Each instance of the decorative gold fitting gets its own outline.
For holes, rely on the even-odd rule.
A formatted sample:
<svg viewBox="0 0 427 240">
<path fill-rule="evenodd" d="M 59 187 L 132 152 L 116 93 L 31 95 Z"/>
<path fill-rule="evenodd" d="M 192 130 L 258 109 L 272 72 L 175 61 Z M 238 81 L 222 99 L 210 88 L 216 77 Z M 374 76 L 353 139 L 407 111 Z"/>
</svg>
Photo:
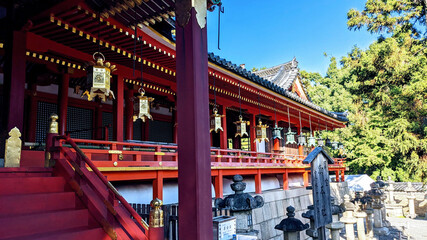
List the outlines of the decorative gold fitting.
<svg viewBox="0 0 427 240">
<path fill-rule="evenodd" d="M 162 202 L 160 199 L 156 198 L 155 199 L 151 201 L 150 205 L 152 209 L 151 210 L 149 216 L 150 216 L 149 221 L 149 227 L 152 228 L 157 228 L 162 227 L 164 226 L 163 219 L 163 210 L 161 210 Z"/>
<path fill-rule="evenodd" d="M 14 127 L 14 128 L 10 130 L 9 135 L 10 137 L 6 140 L 5 151 L 5 161 L 4 166 L 7 167 L 20 167 L 21 152 L 22 140 L 20 139 L 21 135 L 20 130 L 16 127 Z"/>
<path fill-rule="evenodd" d="M 59 133 L 58 128 L 58 123 L 57 121 L 59 118 L 57 114 L 54 113 L 50 115 L 49 129 L 48 133 L 57 133 L 55 134 Z"/>
</svg>

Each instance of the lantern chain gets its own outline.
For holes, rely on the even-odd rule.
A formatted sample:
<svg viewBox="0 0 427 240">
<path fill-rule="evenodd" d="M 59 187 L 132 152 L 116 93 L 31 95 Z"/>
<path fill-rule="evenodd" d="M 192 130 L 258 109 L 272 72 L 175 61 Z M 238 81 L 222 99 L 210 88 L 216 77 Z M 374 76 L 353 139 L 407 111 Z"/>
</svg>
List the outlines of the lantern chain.
<svg viewBox="0 0 427 240">
<path fill-rule="evenodd" d="M 216 81 L 215 72 L 213 72 L 213 83 L 214 97 L 214 108 L 218 107 L 217 106 L 216 99 Z"/>
<path fill-rule="evenodd" d="M 299 112 L 299 117 L 300 129 L 300 133 L 302 136 L 302 130 L 301 117 L 301 112 Z"/>
<path fill-rule="evenodd" d="M 276 100 L 274 97 L 274 107 L 275 121 L 275 125 L 277 125 L 277 119 L 276 104 Z"/>
<path fill-rule="evenodd" d="M 289 111 L 289 106 L 287 106 L 288 117 L 288 121 L 289 127 L 288 128 L 290 132 L 291 130 L 290 116 Z"/>
<path fill-rule="evenodd" d="M 259 114 L 258 116 L 260 120 L 261 113 L 260 102 L 260 93 L 258 90 L 258 100 Z"/>
<path fill-rule="evenodd" d="M 309 119 L 310 129 L 310 136 L 312 137 L 313 136 L 312 131 L 311 119 L 311 115 L 309 115 Z"/>
<path fill-rule="evenodd" d="M 218 14 L 218 50 L 221 50 L 220 45 L 220 28 L 221 24 L 220 23 L 221 17 L 220 17 L 222 12 L 223 14 L 224 12 L 224 8 L 220 2 L 218 5 L 218 11 L 219 9 Z"/>
</svg>

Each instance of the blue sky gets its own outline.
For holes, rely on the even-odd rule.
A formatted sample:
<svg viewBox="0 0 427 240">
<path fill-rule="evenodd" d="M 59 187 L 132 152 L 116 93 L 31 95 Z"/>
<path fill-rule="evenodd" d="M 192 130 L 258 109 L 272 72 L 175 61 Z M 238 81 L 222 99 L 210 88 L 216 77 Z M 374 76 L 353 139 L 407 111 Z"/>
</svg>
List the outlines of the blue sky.
<svg viewBox="0 0 427 240">
<path fill-rule="evenodd" d="M 298 60 L 300 69 L 320 73 L 324 75 L 329 64 L 329 59 L 332 55 L 339 59 L 350 51 L 356 45 L 364 50 L 379 36 L 369 34 L 366 30 L 350 31 L 347 27 L 347 12 L 352 8 L 362 10 L 366 0 L 305 0 L 301 1 L 279 0 L 267 0 L 263 1 L 247 0 L 222 0 L 225 11 L 221 16 L 221 37 L 220 42 L 221 50 L 217 50 L 218 10 L 208 14 L 208 50 L 236 64 L 246 63 L 246 68 L 258 67 L 271 67 L 289 61 L 295 56 Z M 324 57 L 324 53 L 328 53 L 328 57 Z"/>
</svg>

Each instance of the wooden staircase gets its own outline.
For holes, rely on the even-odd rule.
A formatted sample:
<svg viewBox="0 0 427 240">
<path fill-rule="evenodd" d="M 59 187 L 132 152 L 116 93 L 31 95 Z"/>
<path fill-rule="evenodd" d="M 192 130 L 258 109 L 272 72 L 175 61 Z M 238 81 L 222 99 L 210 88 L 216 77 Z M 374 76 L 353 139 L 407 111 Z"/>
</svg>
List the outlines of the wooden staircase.
<svg viewBox="0 0 427 240">
<path fill-rule="evenodd" d="M 88 239 L 111 239 L 103 229 L 101 225 L 96 222 L 90 214 L 88 210 L 81 201 L 66 183 L 65 179 L 60 176 L 52 176 L 52 169 L 39 169 L 35 168 L 31 169 L 19 168 L 5 168 L 0 170 L 0 239 L 61 239 L 66 240 L 77 239 L 81 240 Z"/>
</svg>

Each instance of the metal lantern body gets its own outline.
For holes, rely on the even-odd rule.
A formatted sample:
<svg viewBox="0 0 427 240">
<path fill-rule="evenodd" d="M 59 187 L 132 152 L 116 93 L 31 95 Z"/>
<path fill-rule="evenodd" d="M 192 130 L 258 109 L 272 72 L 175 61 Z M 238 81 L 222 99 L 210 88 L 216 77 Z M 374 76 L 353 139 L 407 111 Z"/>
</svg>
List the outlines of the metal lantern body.
<svg viewBox="0 0 427 240">
<path fill-rule="evenodd" d="M 332 142 L 332 147 L 334 150 L 338 149 L 338 142 L 334 142 L 336 141 Z"/>
<path fill-rule="evenodd" d="M 289 126 L 288 131 L 286 134 L 286 144 L 296 144 L 295 137 L 296 133 L 294 131 L 293 133 L 291 129 Z"/>
<path fill-rule="evenodd" d="M 258 124 L 255 128 L 256 130 L 256 139 L 253 141 L 256 142 L 256 141 L 260 142 L 262 141 L 269 142 L 269 138 L 268 140 L 266 130 L 269 126 L 265 124 L 264 126 L 260 118 Z"/>
<path fill-rule="evenodd" d="M 88 67 L 86 67 L 87 73 L 87 85 L 90 89 L 83 92 L 82 97 L 85 95 L 87 96 L 89 101 L 90 101 L 97 96 L 105 102 L 107 98 L 114 99 L 114 93 L 110 90 L 111 74 L 113 72 L 116 70 L 116 66 L 112 65 L 108 62 L 105 62 L 104 56 L 100 53 L 96 53 L 93 55 L 96 62 L 90 62 Z"/>
<path fill-rule="evenodd" d="M 135 121 L 140 118 L 144 123 L 146 119 L 148 119 L 152 120 L 152 117 L 150 113 L 150 107 L 151 103 L 154 99 L 155 98 L 144 96 L 145 92 L 142 90 L 140 90 L 141 95 L 136 98 L 136 101 L 134 105 L 134 110 L 135 114 L 133 117 L 133 121 Z"/>
<path fill-rule="evenodd" d="M 235 137 L 240 136 L 240 137 L 249 136 L 246 130 L 247 129 L 247 125 L 250 125 L 250 121 L 243 121 L 243 120 L 242 116 L 239 116 L 239 121 L 234 122 L 235 125 L 236 123 L 237 129 L 235 136 Z"/>
<path fill-rule="evenodd" d="M 325 145 L 327 146 L 331 146 L 332 143 L 331 142 L 329 138 L 326 138 L 326 142 Z"/>
<path fill-rule="evenodd" d="M 317 140 L 318 146 L 324 146 L 325 142 L 323 138 L 319 137 Z"/>
<path fill-rule="evenodd" d="M 300 135 L 297 136 L 298 141 L 298 145 L 306 145 L 307 143 L 306 144 L 306 139 L 305 134 L 304 136 L 301 132 Z"/>
<path fill-rule="evenodd" d="M 283 128 L 277 126 L 277 123 L 276 123 L 274 128 L 273 129 L 273 136 L 272 138 L 273 140 L 278 139 L 282 139 L 281 131 Z"/>
<path fill-rule="evenodd" d="M 307 146 L 311 147 L 315 147 L 316 145 L 316 138 L 311 135 L 310 136 L 309 138 L 308 136 L 308 142 Z"/>
<path fill-rule="evenodd" d="M 215 108 L 213 109 L 213 113 L 210 117 L 210 132 L 215 131 L 217 134 L 220 131 L 224 131 L 222 127 L 222 117 L 224 117 L 224 115 L 222 115 L 218 114 L 218 110 Z"/>
</svg>

